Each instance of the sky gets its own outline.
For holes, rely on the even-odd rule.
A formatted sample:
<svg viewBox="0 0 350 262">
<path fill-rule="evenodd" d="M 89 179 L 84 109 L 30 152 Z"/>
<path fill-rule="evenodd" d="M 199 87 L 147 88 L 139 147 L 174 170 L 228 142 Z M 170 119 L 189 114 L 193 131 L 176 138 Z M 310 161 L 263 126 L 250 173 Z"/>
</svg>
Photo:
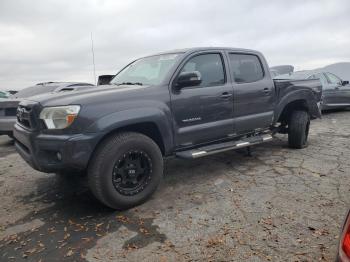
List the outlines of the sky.
<svg viewBox="0 0 350 262">
<path fill-rule="evenodd" d="M 350 0 L 240 0 L 217 0 L 213 1 L 197 0 L 152 0 L 142 1 L 130 0 L 126 1 L 108 0 L 0 0 L 0 90 L 21 89 L 43 81 L 74 81 L 95 82 L 92 63 L 91 40 L 91 32 L 93 38 L 95 55 L 96 75 L 107 74 L 114 74 L 133 59 L 161 51 L 198 46 L 222 46 L 255 49 L 262 52 L 270 65 L 291 64 L 298 70 L 315 68 L 338 62 L 350 61 Z"/>
</svg>

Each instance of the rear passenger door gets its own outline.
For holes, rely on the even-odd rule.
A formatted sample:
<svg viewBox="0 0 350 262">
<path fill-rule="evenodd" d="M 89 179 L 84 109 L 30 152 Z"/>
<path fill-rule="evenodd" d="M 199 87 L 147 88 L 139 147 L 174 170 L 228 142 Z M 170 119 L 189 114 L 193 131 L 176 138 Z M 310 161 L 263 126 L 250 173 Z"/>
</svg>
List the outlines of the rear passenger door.
<svg viewBox="0 0 350 262">
<path fill-rule="evenodd" d="M 274 101 L 275 91 L 273 82 L 269 73 L 263 70 L 268 67 L 265 62 L 256 54 L 244 53 L 228 53 L 231 76 L 233 84 L 234 96 L 233 103 L 234 113 L 234 130 L 237 135 L 268 128 L 271 124 L 273 120 Z"/>
</svg>

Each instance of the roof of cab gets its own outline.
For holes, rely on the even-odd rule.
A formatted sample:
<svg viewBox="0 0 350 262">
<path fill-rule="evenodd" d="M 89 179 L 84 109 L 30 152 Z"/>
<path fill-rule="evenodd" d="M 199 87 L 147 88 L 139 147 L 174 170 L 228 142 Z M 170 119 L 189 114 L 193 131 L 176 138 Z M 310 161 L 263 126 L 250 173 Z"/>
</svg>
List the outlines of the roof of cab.
<svg viewBox="0 0 350 262">
<path fill-rule="evenodd" d="M 256 53 L 260 54 L 260 52 L 255 50 L 239 48 L 225 47 L 193 47 L 189 48 L 177 49 L 161 52 L 154 54 L 153 55 L 171 54 L 174 53 L 191 53 L 201 51 L 219 50 L 223 50 L 235 52 L 243 52 Z"/>
</svg>

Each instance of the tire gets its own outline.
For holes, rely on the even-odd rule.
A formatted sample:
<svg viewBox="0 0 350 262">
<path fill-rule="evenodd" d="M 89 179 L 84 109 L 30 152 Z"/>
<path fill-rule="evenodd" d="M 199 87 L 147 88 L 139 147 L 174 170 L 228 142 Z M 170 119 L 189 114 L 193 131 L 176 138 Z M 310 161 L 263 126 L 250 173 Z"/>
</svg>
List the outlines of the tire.
<svg viewBox="0 0 350 262">
<path fill-rule="evenodd" d="M 307 111 L 293 111 L 290 117 L 288 124 L 288 137 L 289 147 L 292 148 L 298 149 L 305 148 L 307 145 L 307 141 L 309 132 L 310 122 L 310 117 Z"/>
<path fill-rule="evenodd" d="M 90 162 L 88 169 L 88 182 L 91 190 L 95 197 L 108 207 L 119 210 L 129 209 L 146 201 L 154 192 L 163 178 L 163 159 L 162 154 L 158 146 L 151 138 L 139 133 L 129 132 L 116 134 L 106 139 L 99 145 Z"/>
<path fill-rule="evenodd" d="M 56 175 L 65 179 L 73 179 L 85 177 L 87 175 L 86 172 L 87 171 L 81 171 L 69 170 L 66 170 L 58 172 L 55 173 Z"/>
</svg>

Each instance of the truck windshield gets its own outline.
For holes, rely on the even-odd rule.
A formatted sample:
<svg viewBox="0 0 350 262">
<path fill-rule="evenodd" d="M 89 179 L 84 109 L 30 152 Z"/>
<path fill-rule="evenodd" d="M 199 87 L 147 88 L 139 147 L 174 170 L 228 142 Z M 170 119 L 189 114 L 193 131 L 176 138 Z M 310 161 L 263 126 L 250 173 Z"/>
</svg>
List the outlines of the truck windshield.
<svg viewBox="0 0 350 262">
<path fill-rule="evenodd" d="M 180 54 L 176 53 L 177 54 L 169 54 L 159 55 L 143 58 L 135 61 L 126 67 L 121 71 L 111 80 L 110 84 L 119 85 L 157 85 L 161 83 L 171 68 L 177 60 Z"/>
</svg>

